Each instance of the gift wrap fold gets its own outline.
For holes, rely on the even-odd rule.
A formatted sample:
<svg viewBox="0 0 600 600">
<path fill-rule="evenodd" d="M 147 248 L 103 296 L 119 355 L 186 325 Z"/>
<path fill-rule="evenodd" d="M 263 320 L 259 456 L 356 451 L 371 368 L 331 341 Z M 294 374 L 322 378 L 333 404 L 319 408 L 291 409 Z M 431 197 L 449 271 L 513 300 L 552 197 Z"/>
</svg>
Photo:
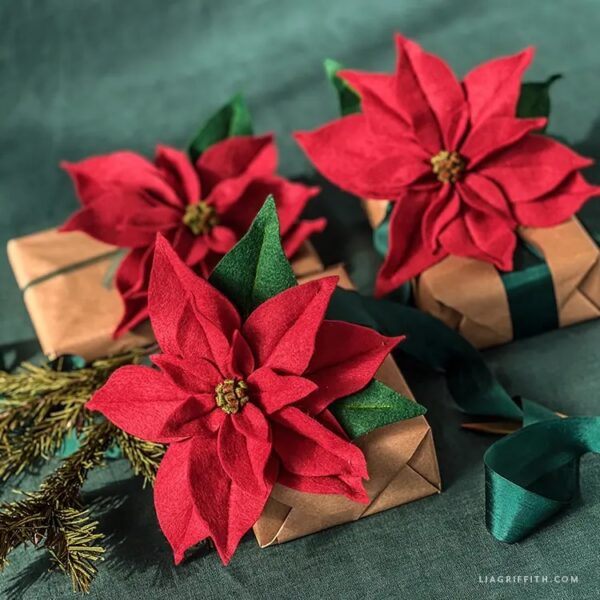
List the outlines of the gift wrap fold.
<svg viewBox="0 0 600 600">
<path fill-rule="evenodd" d="M 508 273 L 499 272 L 493 265 L 474 259 L 450 256 L 423 272 L 411 282 L 414 302 L 418 308 L 438 318 L 461 334 L 477 348 L 486 348 L 553 329 L 600 317 L 600 249 L 576 217 L 558 225 L 547 228 L 519 228 L 518 233 L 520 239 L 515 254 L 515 269 Z M 389 202 L 380 200 L 364 200 L 363 205 L 376 236 L 386 237 L 385 225 Z"/>
<path fill-rule="evenodd" d="M 152 343 L 154 339 L 149 322 L 145 322 L 131 332 L 114 339 L 112 334 L 121 316 L 123 308 L 120 296 L 112 281 L 123 250 L 96 240 L 81 232 L 60 232 L 54 228 L 9 241 L 7 248 L 9 259 L 43 352 L 51 358 L 64 354 L 77 354 L 88 360 L 115 354 Z M 300 250 L 291 264 L 298 276 L 323 269 L 321 263 L 311 244 L 306 243 Z"/>
<path fill-rule="evenodd" d="M 362 449 L 365 455 L 370 479 L 364 483 L 371 502 L 367 505 L 354 502 L 342 496 L 304 493 L 276 484 L 260 518 L 253 528 L 259 545 L 264 547 L 293 540 L 341 524 L 350 522 L 440 492 L 441 482 L 431 429 L 424 416 L 418 416 L 378 428 L 355 439 L 354 443 Z M 409 398 L 414 398 L 394 360 L 389 355 L 376 374 L 377 379 Z M 340 286 L 349 289 L 353 287 L 344 269 L 340 267 L 333 267 L 317 275 L 301 278 L 301 282 L 323 276 L 336 275 L 340 276 Z"/>
</svg>

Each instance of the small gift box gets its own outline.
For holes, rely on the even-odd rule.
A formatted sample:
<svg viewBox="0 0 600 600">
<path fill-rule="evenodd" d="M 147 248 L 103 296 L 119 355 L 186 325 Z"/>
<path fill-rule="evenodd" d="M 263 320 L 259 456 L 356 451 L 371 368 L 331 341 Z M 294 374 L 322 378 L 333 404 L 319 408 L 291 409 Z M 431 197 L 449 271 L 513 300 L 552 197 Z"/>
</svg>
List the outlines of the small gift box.
<svg viewBox="0 0 600 600">
<path fill-rule="evenodd" d="M 263 547 L 292 540 L 337 525 L 350 522 L 440 492 L 441 482 L 431 429 L 424 416 L 417 416 L 378 428 L 354 439 L 354 443 L 364 452 L 370 479 L 363 484 L 371 500 L 367 505 L 354 502 L 343 496 L 327 494 L 302 493 L 279 484 L 275 486 L 260 518 L 253 529 L 259 545 Z M 408 398 L 414 399 L 400 371 L 392 358 L 388 355 L 376 375 L 376 379 Z M 351 290 L 352 284 L 344 268 L 338 267 L 298 279 L 301 283 L 329 275 L 339 275 L 339 286 Z"/>
<path fill-rule="evenodd" d="M 342 117 L 311 132 L 298 132 L 296 138 L 319 172 L 338 186 L 362 199 L 374 231 L 374 246 L 385 259 L 376 277 L 376 296 L 391 294 L 402 301 L 412 300 L 421 309 L 441 319 L 480 349 L 600 316 L 600 271 L 596 232 L 581 216 L 580 209 L 600 188 L 587 183 L 580 171 L 593 163 L 545 133 L 550 109 L 549 88 L 559 75 L 545 81 L 522 83 L 522 75 L 534 56 L 532 48 L 476 66 L 459 82 L 446 62 L 398 34 L 396 70 L 391 74 L 346 70 L 334 61 L 326 61 L 326 71 L 339 96 Z"/>
<path fill-rule="evenodd" d="M 123 311 L 122 300 L 113 282 L 116 263 L 122 255 L 120 249 L 94 239 L 81 232 L 59 232 L 55 228 L 8 241 L 7 251 L 9 259 L 44 354 L 52 358 L 64 354 L 77 354 L 88 360 L 115 354 L 152 343 L 154 339 L 149 322 L 146 320 L 132 330 L 114 339 L 113 333 Z M 312 247 L 307 241 L 297 253 L 292 264 L 297 275 L 304 275 L 322 269 L 321 261 Z"/>
<path fill-rule="evenodd" d="M 517 338 L 521 338 L 600 317 L 600 250 L 584 225 L 576 217 L 553 227 L 543 228 L 520 227 L 518 231 L 520 240 L 515 253 L 514 271 L 503 273 L 487 262 L 451 255 L 411 280 L 412 299 L 418 308 L 440 319 L 480 349 L 502 344 Z M 376 241 L 385 243 L 387 207 L 388 203 L 376 200 L 364 200 L 363 204 L 370 223 L 375 231 Z"/>
</svg>

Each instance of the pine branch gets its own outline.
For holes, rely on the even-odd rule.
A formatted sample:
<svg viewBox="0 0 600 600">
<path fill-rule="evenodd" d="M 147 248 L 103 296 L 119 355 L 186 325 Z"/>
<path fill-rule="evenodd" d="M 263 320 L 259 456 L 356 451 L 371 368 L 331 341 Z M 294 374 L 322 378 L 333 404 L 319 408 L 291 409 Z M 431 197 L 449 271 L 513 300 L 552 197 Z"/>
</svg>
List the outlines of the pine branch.
<svg viewBox="0 0 600 600">
<path fill-rule="evenodd" d="M 164 455 L 165 447 L 162 445 L 140 439 L 130 435 L 120 429 L 116 429 L 115 439 L 125 458 L 128 460 L 135 475 L 141 475 L 144 479 L 144 486 L 148 483 L 153 485 L 156 475 L 160 463 Z"/>
<path fill-rule="evenodd" d="M 94 361 L 90 366 L 70 371 L 53 370 L 48 366 L 36 366 L 29 363 L 22 364 L 20 373 L 12 374 L 0 372 L 0 405 L 0 481 L 5 480 L 54 455 L 63 443 L 65 437 L 74 426 L 79 432 L 91 423 L 92 416 L 85 409 L 85 404 L 91 396 L 106 380 L 114 370 L 123 365 L 138 362 L 147 352 L 139 349 L 118 356 Z"/>
<path fill-rule="evenodd" d="M 94 563 L 102 557 L 105 549 L 99 544 L 104 535 L 96 531 L 97 522 L 91 520 L 87 511 L 81 504 L 80 491 L 89 471 L 103 463 L 105 451 L 113 441 L 116 431 L 115 427 L 107 421 L 88 425 L 84 433 L 84 439 L 79 449 L 61 463 L 60 467 L 45 480 L 38 491 L 24 494 L 26 498 L 0 507 L 0 569 L 6 566 L 9 553 L 19 545 L 30 543 L 37 547 L 41 545 L 49 551 L 55 564 L 70 577 L 74 591 L 87 592 L 97 571 Z"/>
</svg>

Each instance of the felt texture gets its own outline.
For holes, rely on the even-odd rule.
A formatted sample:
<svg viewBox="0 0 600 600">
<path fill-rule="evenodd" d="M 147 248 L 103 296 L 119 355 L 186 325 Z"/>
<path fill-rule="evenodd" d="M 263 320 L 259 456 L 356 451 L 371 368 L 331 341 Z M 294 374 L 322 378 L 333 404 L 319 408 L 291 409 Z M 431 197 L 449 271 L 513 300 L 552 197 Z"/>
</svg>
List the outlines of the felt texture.
<svg viewBox="0 0 600 600">
<path fill-rule="evenodd" d="M 484 260 L 505 271 L 512 270 L 517 226 L 547 227 L 565 221 L 599 190 L 586 182 L 579 171 L 593 163 L 553 139 L 534 134 L 546 126 L 546 118 L 517 118 L 516 113 L 521 93 L 521 79 L 534 54 L 531 48 L 514 55 L 495 59 L 474 68 L 460 83 L 445 62 L 405 37 L 396 35 L 397 63 L 393 76 L 346 70 L 336 72 L 361 98 L 361 114 L 349 114 L 310 133 L 296 133 L 295 138 L 319 171 L 339 187 L 363 198 L 389 200 L 394 204 L 390 219 L 389 251 L 377 277 L 376 292 L 381 297 L 449 255 Z M 450 175 L 435 170 L 441 152 L 446 170 L 448 153 L 456 153 L 460 166 Z M 534 106 L 529 96 L 540 96 L 528 90 L 520 102 L 522 113 L 544 111 L 547 105 Z"/>
<path fill-rule="evenodd" d="M 289 264 L 275 283 L 267 276 L 280 271 L 266 268 L 269 260 L 286 262 L 280 245 L 275 204 L 270 198 L 246 236 L 216 270 L 216 282 L 228 282 L 226 274 L 248 269 L 252 277 L 233 281 L 231 299 L 210 282 L 196 276 L 161 235 L 157 238 L 149 288 L 149 316 L 162 354 L 152 358 L 159 370 L 137 365 L 117 370 L 87 404 L 124 430 L 143 439 L 169 444 L 159 470 L 154 495 L 159 524 L 172 547 L 176 563 L 182 562 L 187 548 L 210 536 L 223 562 L 227 565 L 242 536 L 256 523 L 277 480 L 299 491 L 319 490 L 323 494 L 343 494 L 354 501 L 368 503 L 369 499 L 361 480 L 369 478 L 364 456 L 332 418 L 328 408 L 335 400 L 364 388 L 401 337 L 388 338 L 366 328 L 351 324 L 323 320 L 338 279 L 332 276 L 295 286 Z M 244 382 L 245 403 L 237 402 L 234 412 L 226 412 L 218 403 L 218 389 L 227 382 Z M 347 336 L 353 350 L 334 358 L 334 349 Z M 244 310 L 239 312 L 232 299 Z M 367 360 L 360 361 L 361 350 Z"/>
<path fill-rule="evenodd" d="M 62 163 L 71 177 L 82 206 L 62 227 L 61 231 L 82 231 L 99 240 L 128 250 L 116 273 L 116 285 L 124 305 L 122 317 L 113 334 L 120 336 L 148 318 L 147 297 L 155 237 L 158 232 L 164 235 L 187 264 L 204 277 L 208 275 L 222 256 L 229 251 L 247 230 L 269 193 L 275 194 L 277 207 L 280 213 L 284 248 L 290 257 L 313 232 L 323 231 L 325 219 L 300 220 L 300 215 L 309 200 L 319 192 L 318 188 L 291 182 L 276 175 L 277 153 L 272 136 L 238 135 L 248 131 L 249 117 L 239 96 L 208 121 L 193 142 L 190 151 L 193 161 L 184 153 L 172 147 L 159 145 L 153 162 L 136 153 L 124 151 L 88 158 L 77 163 Z M 212 213 L 214 221 L 195 233 L 185 222 L 188 209 L 201 202 Z"/>
</svg>

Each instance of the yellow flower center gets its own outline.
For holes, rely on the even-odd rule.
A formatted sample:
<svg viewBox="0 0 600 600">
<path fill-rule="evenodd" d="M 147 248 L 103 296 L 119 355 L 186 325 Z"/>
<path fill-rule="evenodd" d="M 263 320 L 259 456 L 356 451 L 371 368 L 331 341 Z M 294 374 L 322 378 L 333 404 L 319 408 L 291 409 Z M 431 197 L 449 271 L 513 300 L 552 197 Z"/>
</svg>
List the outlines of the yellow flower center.
<svg viewBox="0 0 600 600">
<path fill-rule="evenodd" d="M 192 232 L 195 235 L 200 235 L 209 232 L 212 228 L 218 224 L 219 220 L 217 215 L 215 209 L 204 201 L 200 200 L 199 202 L 187 206 L 182 221 Z"/>
<path fill-rule="evenodd" d="M 227 379 L 220 383 L 215 388 L 215 399 L 216 405 L 228 414 L 236 414 L 249 400 L 247 389 L 247 385 L 244 380 L 232 378 L 233 379 Z"/>
<path fill-rule="evenodd" d="M 458 152 L 454 151 L 442 150 L 430 159 L 432 165 L 432 169 L 438 180 L 443 183 L 455 183 L 459 178 L 465 169 L 466 163 L 462 156 Z"/>
</svg>

